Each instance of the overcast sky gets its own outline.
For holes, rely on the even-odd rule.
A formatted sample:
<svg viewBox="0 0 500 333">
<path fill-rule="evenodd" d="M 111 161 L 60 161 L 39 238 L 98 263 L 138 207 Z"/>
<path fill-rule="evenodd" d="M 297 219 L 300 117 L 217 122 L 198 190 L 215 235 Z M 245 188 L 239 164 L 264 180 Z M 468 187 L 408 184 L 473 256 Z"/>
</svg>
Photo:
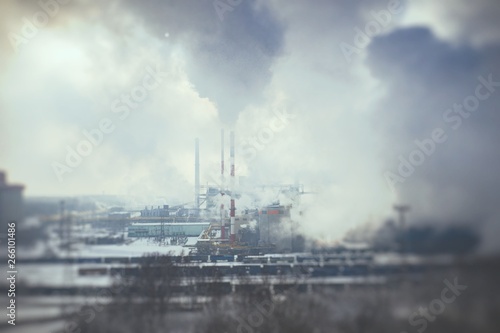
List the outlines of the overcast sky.
<svg viewBox="0 0 500 333">
<path fill-rule="evenodd" d="M 235 0 L 205 1 L 59 0 L 25 1 L 0 1 L 0 169 L 6 170 L 11 181 L 26 184 L 26 195 L 128 194 L 164 197 L 167 202 L 192 200 L 194 138 L 200 138 L 202 183 L 209 182 L 218 172 L 220 128 L 236 131 L 238 172 L 250 184 L 302 182 L 314 195 L 303 196 L 304 223 L 311 234 L 334 239 L 353 226 L 390 217 L 392 203 L 411 203 L 413 220 L 437 223 L 473 223 L 485 235 L 494 235 L 499 224 L 500 152 L 499 113 L 500 83 L 500 6 L 496 0 L 463 0 L 361 1 Z M 94 134 L 97 144 L 83 143 L 85 132 L 101 127 L 108 133 Z M 468 103 L 472 111 L 453 109 L 454 104 Z M 68 158 L 80 149 L 86 156 Z M 485 244 L 495 244 L 493 236 Z"/>
</svg>

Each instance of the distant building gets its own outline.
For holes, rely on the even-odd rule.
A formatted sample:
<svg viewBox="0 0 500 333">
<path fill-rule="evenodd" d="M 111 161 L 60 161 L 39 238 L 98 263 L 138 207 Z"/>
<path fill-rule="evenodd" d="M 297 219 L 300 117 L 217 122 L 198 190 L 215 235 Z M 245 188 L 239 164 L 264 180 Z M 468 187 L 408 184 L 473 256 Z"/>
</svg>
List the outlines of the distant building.
<svg viewBox="0 0 500 333">
<path fill-rule="evenodd" d="M 128 227 L 128 237 L 157 237 L 161 236 L 168 237 L 180 236 L 187 237 L 197 237 L 205 230 L 209 227 L 210 223 L 206 222 L 199 223 L 134 223 Z"/>
<path fill-rule="evenodd" d="M 141 217 L 167 217 L 170 215 L 169 210 L 169 206 L 164 204 L 162 209 L 159 205 L 158 208 L 155 208 L 154 209 L 152 205 L 150 210 L 146 205 L 145 210 L 141 210 Z"/>
<path fill-rule="evenodd" d="M 290 217 L 290 207 L 288 207 L 277 204 L 264 207 L 264 208 L 259 211 L 259 225 L 260 241 L 261 245 L 275 245 L 277 250 L 287 252 L 291 251 L 292 247 L 292 225 Z"/>
<path fill-rule="evenodd" d="M 112 212 L 108 213 L 108 218 L 111 219 L 117 220 L 130 219 L 131 217 L 131 216 L 130 212 L 125 212 L 125 211 L 123 212 Z"/>
<path fill-rule="evenodd" d="M 221 195 L 221 191 L 219 188 L 213 187 L 208 187 L 207 186 L 205 194 L 201 194 L 200 199 L 205 202 L 206 206 L 206 209 L 214 209 L 218 210 L 219 206 L 218 204 L 219 202 L 218 201 Z"/>
<path fill-rule="evenodd" d="M 7 224 L 11 222 L 15 222 L 18 223 L 23 221 L 24 217 L 24 204 L 23 197 L 24 185 L 19 185 L 7 184 L 5 172 L 0 171 L 0 228 L 1 226 L 0 234 L 5 235 L 8 229 Z"/>
</svg>

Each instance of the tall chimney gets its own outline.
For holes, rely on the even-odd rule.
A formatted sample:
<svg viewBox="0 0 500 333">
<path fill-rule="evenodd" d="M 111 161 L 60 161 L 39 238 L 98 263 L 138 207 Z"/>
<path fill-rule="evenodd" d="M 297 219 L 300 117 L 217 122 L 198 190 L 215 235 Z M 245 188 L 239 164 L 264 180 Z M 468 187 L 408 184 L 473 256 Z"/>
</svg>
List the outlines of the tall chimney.
<svg viewBox="0 0 500 333">
<path fill-rule="evenodd" d="M 220 185 L 221 203 L 220 207 L 221 229 L 221 239 L 226 239 L 225 230 L 225 223 L 224 208 L 224 204 L 222 200 L 225 193 L 224 192 L 224 139 L 224 129 L 221 129 L 221 178 Z"/>
<path fill-rule="evenodd" d="M 199 163 L 199 140 L 197 137 L 195 140 L 195 209 L 199 210 L 199 200 L 200 184 Z"/>
<path fill-rule="evenodd" d="M 235 140 L 234 131 L 230 131 L 230 164 L 231 162 L 230 171 L 230 177 L 231 197 L 230 204 L 231 202 L 230 213 L 231 225 L 230 239 L 231 243 L 234 243 L 235 239 L 235 200 L 235 161 Z"/>
</svg>

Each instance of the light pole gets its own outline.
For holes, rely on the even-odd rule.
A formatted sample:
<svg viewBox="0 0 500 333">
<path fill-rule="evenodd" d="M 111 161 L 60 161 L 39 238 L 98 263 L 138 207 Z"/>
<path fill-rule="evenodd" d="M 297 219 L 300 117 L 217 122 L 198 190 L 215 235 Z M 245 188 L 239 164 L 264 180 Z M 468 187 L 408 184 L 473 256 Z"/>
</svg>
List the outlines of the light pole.
<svg viewBox="0 0 500 333">
<path fill-rule="evenodd" d="M 401 253 L 405 253 L 407 249 L 406 248 L 406 237 L 407 237 L 405 233 L 406 231 L 406 225 L 405 214 L 410 210 L 410 206 L 408 205 L 394 205 L 393 207 L 396 212 L 398 212 L 399 219 L 399 223 L 400 231 L 402 236 L 401 245 Z"/>
</svg>

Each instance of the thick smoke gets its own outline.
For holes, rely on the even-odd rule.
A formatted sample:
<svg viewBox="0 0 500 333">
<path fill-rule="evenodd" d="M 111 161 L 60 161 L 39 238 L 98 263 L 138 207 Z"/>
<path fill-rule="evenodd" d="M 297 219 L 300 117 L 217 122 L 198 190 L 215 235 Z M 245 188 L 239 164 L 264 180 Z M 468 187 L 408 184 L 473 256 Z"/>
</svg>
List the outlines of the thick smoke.
<svg viewBox="0 0 500 333">
<path fill-rule="evenodd" d="M 376 39 L 371 45 L 368 61 L 372 74 L 378 78 L 386 88 L 387 93 L 378 106 L 374 121 L 387 143 L 383 151 L 386 158 L 386 178 L 399 195 L 401 201 L 412 206 L 411 218 L 414 222 L 429 220 L 436 224 L 450 223 L 469 224 L 481 229 L 486 242 L 483 249 L 487 250 L 494 244 L 491 235 L 498 230 L 500 211 L 498 206 L 500 153 L 498 149 L 500 118 L 497 107 L 500 100 L 500 86 L 499 47 L 474 48 L 469 46 L 456 46 L 437 38 L 428 28 L 406 28 Z"/>
<path fill-rule="evenodd" d="M 219 15 L 213 1 L 148 1 L 116 0 L 102 2 L 75 0 L 61 6 L 57 15 L 15 55 L 8 32 L 21 32 L 24 16 L 31 18 L 40 8 L 38 1 L 1 1 L 0 50 L 1 87 L 1 152 L 5 167 L 37 193 L 115 193 L 150 196 L 185 202 L 192 199 L 194 137 L 201 138 L 202 170 L 218 163 L 218 134 L 221 127 L 237 130 L 239 175 L 246 176 L 250 184 L 303 182 L 314 195 L 303 196 L 300 216 L 304 232 L 330 240 L 340 239 L 345 231 L 368 220 L 381 221 L 390 213 L 394 190 L 399 200 L 412 205 L 410 222 L 429 221 L 440 225 L 463 224 L 478 226 L 486 237 L 485 250 L 492 244 L 499 215 L 497 207 L 499 153 L 497 148 L 499 117 L 496 108 L 500 94 L 494 90 L 468 117 L 446 111 L 475 93 L 481 78 L 500 82 L 497 1 L 481 0 L 469 6 L 467 1 L 401 1 L 402 10 L 349 61 L 339 46 L 343 43 L 354 44 L 356 31 L 375 21 L 374 14 L 388 9 L 388 0 L 362 1 L 234 1 L 230 9 Z M 54 176 L 49 163 L 65 157 L 65 146 L 74 146 L 82 139 L 81 130 L 93 128 L 102 117 L 109 117 L 111 102 L 142 80 L 146 66 L 160 65 L 167 74 L 164 83 L 124 122 L 116 122 L 117 129 L 60 185 Z M 401 161 L 417 157 L 420 145 L 431 151 L 422 163 L 388 184 L 387 172 L 397 176 Z M 277 112 L 286 123 L 270 137 L 269 129 Z M 241 202 L 242 207 L 250 205 L 252 198 Z M 434 134 L 438 141 L 428 145 Z"/>
</svg>

